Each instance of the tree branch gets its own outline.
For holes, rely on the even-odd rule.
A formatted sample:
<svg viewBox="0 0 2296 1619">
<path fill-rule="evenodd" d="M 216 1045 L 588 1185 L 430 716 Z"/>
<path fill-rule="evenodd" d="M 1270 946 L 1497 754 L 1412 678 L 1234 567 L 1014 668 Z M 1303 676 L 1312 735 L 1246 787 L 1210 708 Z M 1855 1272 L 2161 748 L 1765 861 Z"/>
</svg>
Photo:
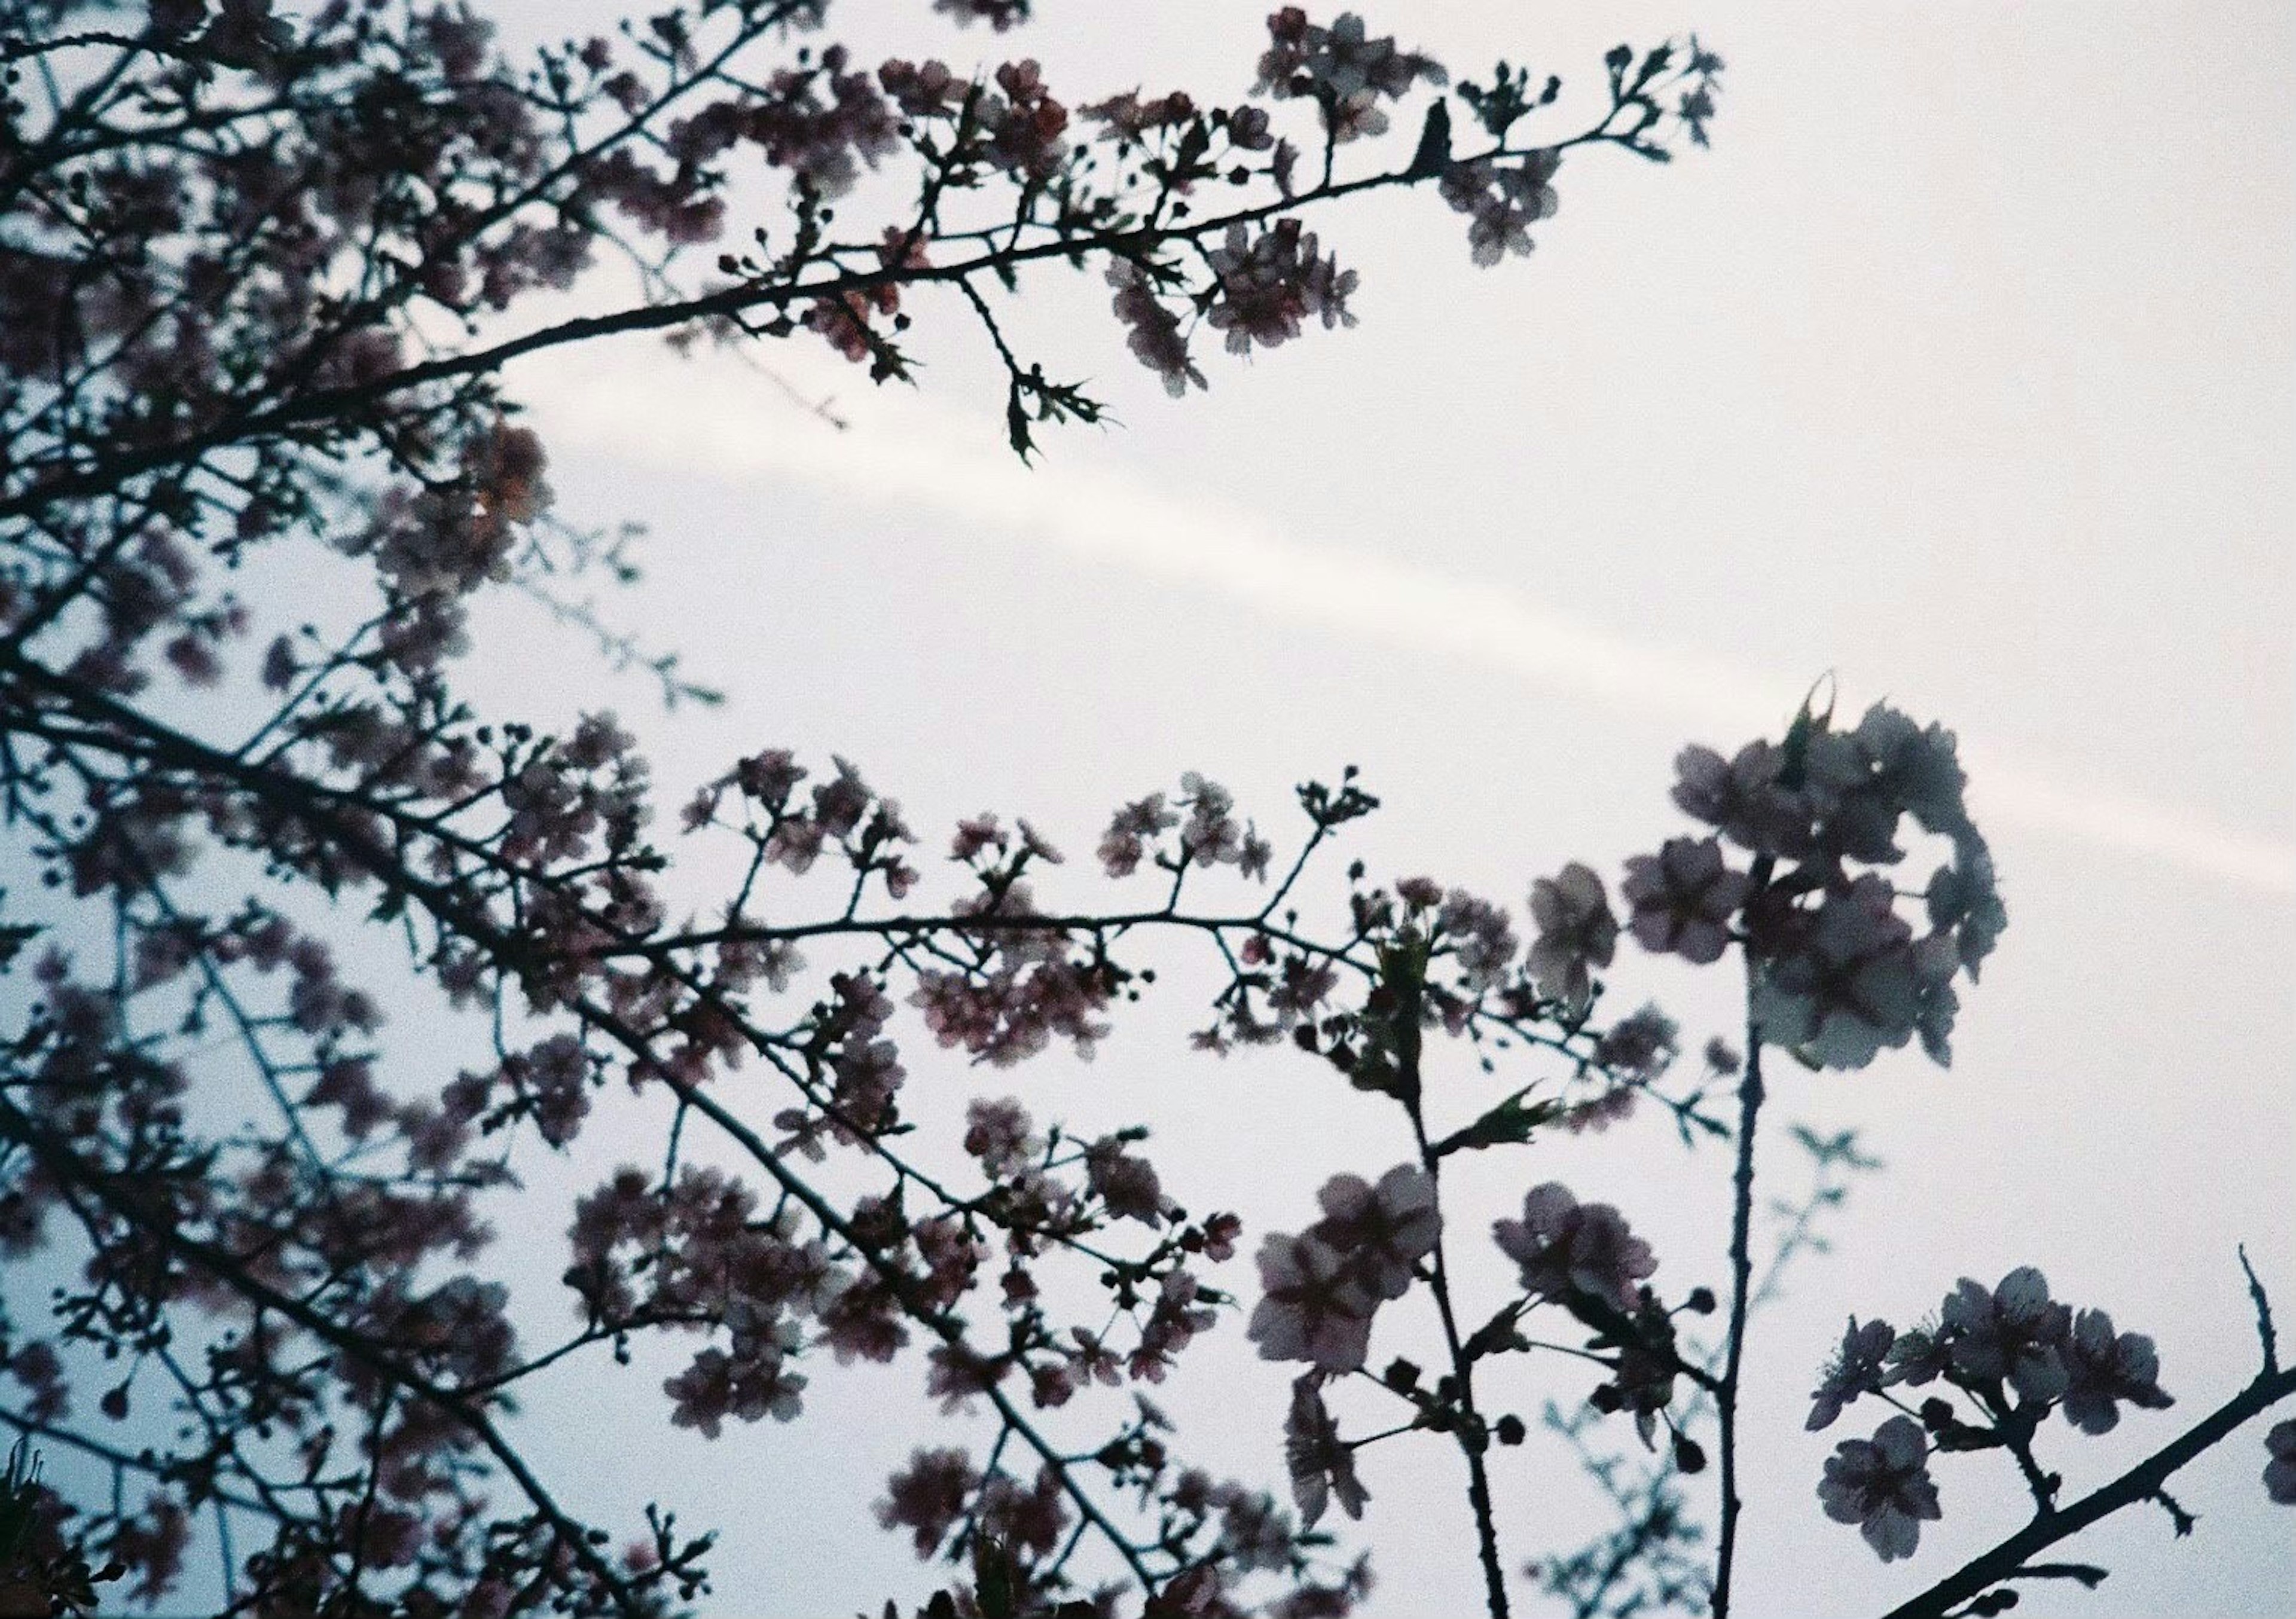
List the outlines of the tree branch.
<svg viewBox="0 0 2296 1619">
<path fill-rule="evenodd" d="M 2206 1419 L 2114 1480 L 2073 1504 L 2038 1517 L 2025 1528 L 1915 1597 L 1889 1611 L 1883 1619 L 1944 1619 L 1950 1609 L 2006 1580 L 2028 1572 L 2029 1559 L 2122 1508 L 2152 1498 L 2175 1473 L 2259 1414 L 2296 1393 L 2296 1367 L 2264 1371 Z"/>
</svg>

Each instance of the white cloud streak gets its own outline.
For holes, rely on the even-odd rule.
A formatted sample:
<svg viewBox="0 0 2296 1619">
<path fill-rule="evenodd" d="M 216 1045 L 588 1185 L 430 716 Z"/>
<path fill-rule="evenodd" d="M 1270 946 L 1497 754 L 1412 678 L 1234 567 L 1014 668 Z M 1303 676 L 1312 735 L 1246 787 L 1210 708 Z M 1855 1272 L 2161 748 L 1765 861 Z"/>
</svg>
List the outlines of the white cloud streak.
<svg viewBox="0 0 2296 1619">
<path fill-rule="evenodd" d="M 1714 729 L 1718 735 L 1775 725 L 1780 679 L 1607 633 L 1519 593 L 1413 564 L 1299 543 L 1248 512 L 1160 493 L 1130 476 L 1070 460 L 1024 469 L 983 428 L 915 396 L 852 389 L 849 376 L 804 375 L 817 393 L 839 386 L 849 431 L 800 413 L 722 356 L 635 376 L 599 354 L 551 360 L 546 385 L 529 391 L 551 441 L 663 471 L 723 481 L 799 480 L 868 506 L 933 511 L 970 527 L 1029 542 L 1247 606 L 1275 618 L 1407 650 L 1468 658 L 1537 687 Z M 2074 783 L 2021 770 L 1976 740 L 1964 741 L 1989 814 L 2038 832 L 2278 895 L 2296 894 L 2296 846 L 2229 825 L 2194 808 L 2156 802 L 2101 784 Z"/>
</svg>

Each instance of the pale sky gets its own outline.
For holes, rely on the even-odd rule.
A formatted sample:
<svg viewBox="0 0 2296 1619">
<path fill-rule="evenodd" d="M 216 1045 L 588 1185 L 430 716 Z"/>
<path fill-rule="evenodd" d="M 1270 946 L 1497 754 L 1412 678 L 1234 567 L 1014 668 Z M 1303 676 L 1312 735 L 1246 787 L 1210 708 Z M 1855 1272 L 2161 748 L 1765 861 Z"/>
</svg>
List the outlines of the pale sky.
<svg viewBox="0 0 2296 1619">
<path fill-rule="evenodd" d="M 1115 803 L 1201 769 L 1281 828 L 1292 782 L 1355 761 L 1389 805 L 1357 843 L 1377 875 L 1428 871 L 1519 905 L 1529 879 L 1577 857 L 1607 871 L 1682 828 L 1664 798 L 1677 748 L 1769 734 L 1827 669 L 1852 710 L 1882 695 L 1963 735 L 2013 925 L 1964 1011 L 1950 1074 L 1900 1052 L 1855 1075 L 1782 1075 L 1772 1116 L 1857 1126 L 1888 1163 L 1754 1334 L 1743 1612 L 1775 1616 L 1880 1611 L 1990 1543 L 2015 1500 L 1981 1458 L 1939 1468 L 1947 1513 L 1912 1562 L 1884 1570 L 1812 1495 L 1835 1434 L 1801 1433 L 1802 1399 L 1849 1312 L 1911 1324 L 1960 1278 L 2038 1263 L 2063 1296 L 2156 1337 L 2176 1408 L 2053 1452 L 2076 1492 L 2112 1476 L 2246 1380 L 2256 1352 L 2233 1246 L 2242 1241 L 2296 1319 L 2291 944 L 2296 944 L 2296 370 L 2292 342 L 2296 29 L 2281 4 L 1581 5 L 1418 3 L 1368 17 L 1471 76 L 1498 56 L 1584 75 L 1611 44 L 1693 27 L 1730 61 L 1715 149 L 1664 168 L 1574 153 L 1534 257 L 1477 271 L 1459 220 L 1423 192 L 1316 221 L 1362 283 L 1360 325 L 1242 364 L 1204 355 L 1212 391 L 1174 405 L 1125 353 L 1097 282 L 1047 272 L 1029 282 L 1015 333 L 1056 374 L 1094 377 L 1124 426 L 1052 432 L 1034 472 L 1002 447 L 1000 388 L 958 306 L 920 305 L 923 388 L 877 395 L 857 370 L 800 342 L 757 356 L 852 422 L 836 434 L 735 362 L 681 363 L 644 339 L 514 372 L 557 455 L 552 477 L 569 516 L 650 522 L 652 578 L 619 610 L 734 699 L 723 711 L 647 719 L 667 796 L 765 744 L 849 756 L 929 834 L 983 806 L 1022 813 L 1082 854 Z M 796 1426 L 673 1435 L 648 1368 L 565 1384 L 580 1420 L 531 1400 L 533 1439 L 598 1508 L 650 1492 L 726 1530 L 711 1614 L 797 1619 L 931 1590 L 931 1576 L 866 1511 L 913 1443 L 947 1443 L 914 1365 L 856 1374 L 823 1363 Z M 910 1101 L 930 1118 L 1007 1090 L 1091 1129 L 1147 1121 L 1183 1202 L 1239 1206 L 1253 1232 L 1300 1226 L 1326 1174 L 1379 1172 L 1405 1155 L 1390 1122 L 1298 1058 L 1215 1066 L 1182 1050 L 1205 965 L 1174 948 L 1164 983 L 1086 1071 L 1059 1059 L 988 1076 L 913 1051 Z M 2260 1423 L 2178 1478 L 2199 1535 L 2174 1545 L 2161 1514 L 2130 1515 L 2059 1550 L 2114 1568 L 2101 1594 L 2026 1585 L 2021 1615 L 2285 1615 L 2296 1589 L 2290 1516 L 2264 1503 Z M 1265 4 L 1044 4 L 1045 23 L 1002 40 L 909 28 L 922 6 L 869 0 L 848 18 L 891 30 L 859 53 L 1032 53 L 1079 98 L 1138 85 L 1233 94 L 1247 84 Z M 1510 1212 L 1537 1179 L 1619 1204 L 1657 1247 L 1669 1290 L 1723 1280 L 1723 1164 L 1641 1125 L 1485 1167 L 1448 1198 L 1462 1231 Z M 1472 1611 L 1478 1590 L 1454 1453 L 1431 1442 L 1365 1453 L 1381 1616 Z M 1280 1486 L 1283 1368 L 1259 1361 L 1230 1320 L 1158 1391 L 1199 1454 Z M 585 675 L 579 649 L 505 613 L 515 644 L 472 668 L 488 701 L 545 718 L 583 706 L 647 713 L 643 687 Z M 1515 1564 L 1589 1525 L 1579 1483 L 1533 1444 L 1496 1485 Z M 1696 1042 L 1734 1018 L 1726 982 L 1623 956 L 1613 993 L 1662 999 Z M 568 1190 L 652 1144 L 593 1133 L 537 1190 Z M 555 1215 L 532 1239 L 538 1270 L 563 1263 Z"/>
</svg>

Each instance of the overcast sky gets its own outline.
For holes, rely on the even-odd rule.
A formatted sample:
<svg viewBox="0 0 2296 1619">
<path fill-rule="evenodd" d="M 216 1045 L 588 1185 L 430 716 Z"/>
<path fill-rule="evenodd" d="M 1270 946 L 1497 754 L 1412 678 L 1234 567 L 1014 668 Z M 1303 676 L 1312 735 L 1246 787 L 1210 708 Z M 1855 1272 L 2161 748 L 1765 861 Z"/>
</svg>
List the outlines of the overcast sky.
<svg viewBox="0 0 2296 1619">
<path fill-rule="evenodd" d="M 1852 713 L 1879 696 L 1961 732 L 2013 923 L 1964 1010 L 1950 1074 L 1900 1052 L 1855 1075 L 1781 1075 L 1774 1117 L 1859 1126 L 1888 1165 L 1756 1329 L 1744 1611 L 1829 1616 L 1887 1606 L 1987 1545 L 2016 1501 L 1980 1458 L 1939 1469 L 1948 1514 L 1912 1563 L 1885 1571 L 1812 1497 L 1833 1439 L 1800 1431 L 1804 1395 L 1849 1312 L 1910 1324 L 1958 1279 L 2038 1263 L 2063 1296 L 2156 1337 L 2177 1407 L 2055 1453 L 2077 1492 L 2144 1455 L 2254 1370 L 2238 1241 L 2296 1317 L 2291 945 L 2296 943 L 2292 196 L 2296 32 L 2284 4 L 1477 4 L 1418 0 L 1369 17 L 1471 76 L 1497 56 L 1584 75 L 1611 44 L 1693 27 L 1730 61 L 1715 149 L 1664 169 L 1574 153 L 1534 257 L 1477 271 L 1458 220 L 1426 193 L 1380 200 L 1316 224 L 1363 281 L 1360 324 L 1242 365 L 1205 355 L 1212 391 L 1174 405 L 1124 352 L 1096 280 L 1030 280 L 1016 333 L 1055 375 L 1093 376 L 1124 425 L 1054 433 L 1035 471 L 1002 448 L 997 382 L 955 307 L 920 306 L 923 388 L 881 395 L 835 357 L 794 344 L 757 356 L 850 422 L 833 431 L 735 361 L 679 362 L 644 339 L 531 364 L 512 376 L 550 439 L 564 511 L 651 523 L 652 579 L 620 609 L 733 697 L 722 711 L 648 721 L 667 794 L 767 743 L 850 756 L 929 833 L 986 805 L 1022 813 L 1081 854 L 1114 804 L 1199 768 L 1280 826 L 1292 782 L 1357 762 L 1389 805 L 1358 842 L 1378 876 L 1427 871 L 1507 900 L 1573 857 L 1608 870 L 1681 828 L 1665 797 L 1677 747 L 1768 734 L 1830 669 Z M 728 1530 L 712 1613 L 798 1619 L 930 1589 L 930 1577 L 867 1515 L 885 1469 L 937 1435 L 916 1366 L 849 1375 L 824 1365 L 797 1426 L 668 1437 L 653 1375 L 567 1385 L 581 1421 L 532 1403 L 537 1443 L 613 1500 L 640 1485 Z M 1212 1065 L 1181 1050 L 1205 975 L 1179 951 L 1156 998 L 1081 1075 L 1062 1060 L 987 1079 L 918 1054 L 912 1092 L 929 1116 L 1006 1089 L 1091 1128 L 1148 1121 L 1184 1203 L 1240 1206 L 1253 1231 L 1300 1227 L 1327 1173 L 1380 1171 L 1404 1155 L 1389 1122 L 1300 1060 Z M 2026 1587 L 2027 1614 L 2285 1615 L 2296 1582 L 2289 1515 L 2264 1504 L 2260 1424 L 2179 1478 L 2199 1538 L 2174 1544 L 2161 1514 L 2127 1515 L 2073 1549 L 2115 1570 L 2103 1594 Z M 1045 4 L 1042 26 L 1000 40 L 905 28 L 923 6 L 868 3 L 873 50 L 1034 53 L 1076 100 L 1136 85 L 1233 95 L 1248 84 L 1264 4 Z M 1723 1280 L 1723 1161 L 1685 1156 L 1651 1123 L 1469 1178 L 1452 1207 L 1469 1232 L 1547 1177 L 1620 1205 L 1656 1245 L 1669 1291 Z M 1365 1454 L 1382 1615 L 1469 1611 L 1477 1586 L 1454 1455 L 1431 1444 Z M 1161 1392 L 1200 1454 L 1276 1483 L 1283 1383 L 1228 1321 Z M 492 700 L 532 713 L 647 701 L 514 614 L 517 645 L 475 667 Z M 1513 1560 L 1595 1521 L 1536 1444 L 1496 1485 Z M 1613 993 L 1661 998 L 1700 1038 L 1732 1020 L 1727 985 L 1628 958 Z M 566 1187 L 636 1149 L 590 1135 Z"/>
</svg>

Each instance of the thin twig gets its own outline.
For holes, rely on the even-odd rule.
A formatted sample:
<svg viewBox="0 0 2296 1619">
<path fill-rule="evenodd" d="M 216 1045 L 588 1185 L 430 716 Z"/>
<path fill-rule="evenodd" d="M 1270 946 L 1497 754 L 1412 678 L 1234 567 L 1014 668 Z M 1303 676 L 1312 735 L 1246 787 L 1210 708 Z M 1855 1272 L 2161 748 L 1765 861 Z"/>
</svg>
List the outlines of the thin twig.
<svg viewBox="0 0 2296 1619">
<path fill-rule="evenodd" d="M 1727 1619 L 1741 1499 L 1737 1488 L 1736 1416 L 1751 1285 L 1751 1235 L 1755 1174 L 1754 1152 L 1759 1112 L 1765 1095 L 1761 1069 L 1762 1033 L 1751 1010 L 1753 984 L 1751 963 L 1748 982 L 1747 1055 L 1738 1091 L 1739 1114 L 1734 1184 L 1734 1206 L 1730 1259 L 1733 1278 L 1721 1386 L 1718 1394 L 1720 1518 L 1712 1612 L 1716 1619 Z"/>
<path fill-rule="evenodd" d="M 2274 1321 L 2267 1296 L 2246 1253 L 2244 1245 L 2241 1245 L 2236 1250 L 2254 1308 L 2264 1368 L 2267 1372 L 2277 1369 L 2276 1337 Z"/>
</svg>

